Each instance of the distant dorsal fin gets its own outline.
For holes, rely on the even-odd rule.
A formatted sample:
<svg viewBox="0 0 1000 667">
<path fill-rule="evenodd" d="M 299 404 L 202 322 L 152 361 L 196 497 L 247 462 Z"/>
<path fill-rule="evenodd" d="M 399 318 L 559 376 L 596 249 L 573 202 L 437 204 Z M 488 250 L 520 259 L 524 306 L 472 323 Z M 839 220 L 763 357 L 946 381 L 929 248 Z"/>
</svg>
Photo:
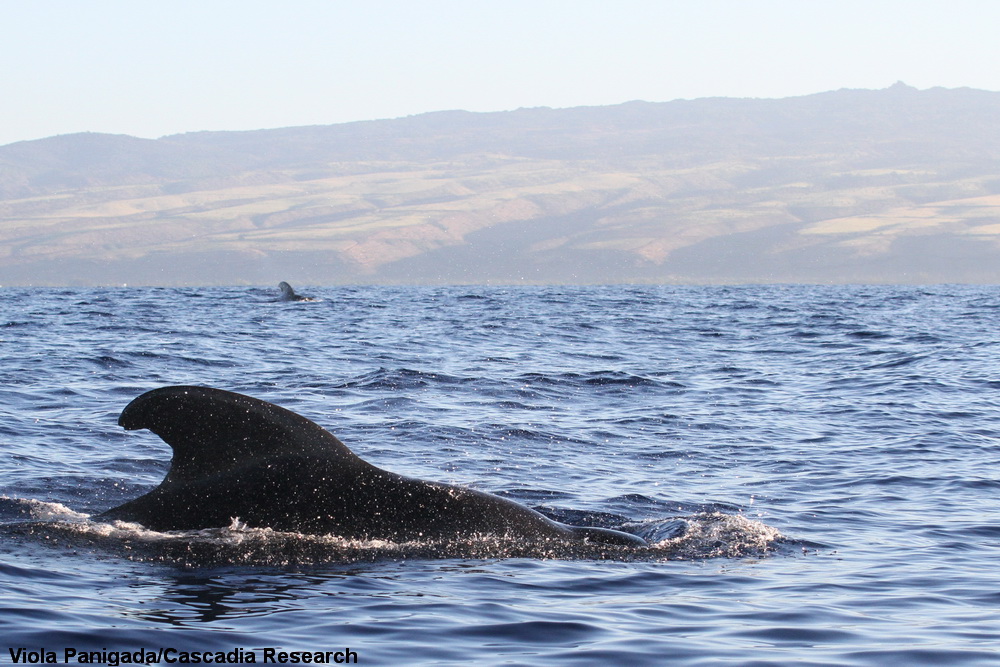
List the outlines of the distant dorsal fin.
<svg viewBox="0 0 1000 667">
<path fill-rule="evenodd" d="M 322 454 L 327 457 L 342 458 L 345 464 L 369 466 L 333 435 L 315 423 L 293 412 L 259 399 L 218 389 L 193 386 L 171 386 L 153 390 L 136 397 L 121 413 L 118 424 L 128 430 L 149 429 L 170 445 L 174 452 L 171 468 L 163 483 L 189 481 L 245 465 L 249 462 L 287 454 Z"/>
</svg>

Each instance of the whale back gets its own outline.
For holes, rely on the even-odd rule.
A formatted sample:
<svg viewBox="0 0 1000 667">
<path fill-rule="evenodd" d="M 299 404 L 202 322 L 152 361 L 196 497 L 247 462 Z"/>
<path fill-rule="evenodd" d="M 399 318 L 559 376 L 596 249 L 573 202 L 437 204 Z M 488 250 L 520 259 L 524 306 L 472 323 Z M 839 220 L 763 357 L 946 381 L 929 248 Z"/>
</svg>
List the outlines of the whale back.
<svg viewBox="0 0 1000 667">
<path fill-rule="evenodd" d="M 401 476 L 364 462 L 328 431 L 294 412 L 255 398 L 218 389 L 193 386 L 173 386 L 152 390 L 134 399 L 122 412 L 118 423 L 127 430 L 148 429 L 169 444 L 173 451 L 172 465 L 161 485 L 148 493 L 98 515 L 99 519 L 137 522 L 156 531 L 224 527 L 237 517 L 253 526 L 315 534 L 333 534 L 350 539 L 379 539 L 405 541 L 487 535 L 535 540 L 573 540 L 628 546 L 645 544 L 640 537 L 601 528 L 580 528 L 563 525 L 511 500 L 467 488 Z"/>
<path fill-rule="evenodd" d="M 244 395 L 212 388 L 192 386 L 172 386 L 152 390 L 134 399 L 121 413 L 118 424 L 128 430 L 148 429 L 165 441 L 173 450 L 172 464 L 162 485 L 192 481 L 272 459 L 292 455 L 302 455 L 332 459 L 344 465 L 372 467 L 354 454 L 336 437 L 309 419 L 273 404 Z"/>
</svg>

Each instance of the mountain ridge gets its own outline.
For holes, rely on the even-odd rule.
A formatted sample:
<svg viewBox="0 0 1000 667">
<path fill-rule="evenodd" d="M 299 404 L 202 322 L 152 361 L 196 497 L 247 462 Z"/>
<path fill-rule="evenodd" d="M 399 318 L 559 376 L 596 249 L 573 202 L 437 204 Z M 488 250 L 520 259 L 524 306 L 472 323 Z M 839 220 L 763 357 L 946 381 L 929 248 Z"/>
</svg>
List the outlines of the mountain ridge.
<svg viewBox="0 0 1000 667">
<path fill-rule="evenodd" d="M 538 108 L 486 113 L 443 111 L 389 120 L 231 132 L 195 132 L 152 139 L 85 133 L 0 145 L 0 284 L 266 284 L 285 279 L 300 283 L 795 282 L 997 282 L 1000 278 L 1000 116 L 1000 93 L 967 89 L 915 89 L 899 83 L 887 89 L 835 91 L 779 100 L 715 98 L 658 103 L 635 101 L 604 107 Z"/>
</svg>

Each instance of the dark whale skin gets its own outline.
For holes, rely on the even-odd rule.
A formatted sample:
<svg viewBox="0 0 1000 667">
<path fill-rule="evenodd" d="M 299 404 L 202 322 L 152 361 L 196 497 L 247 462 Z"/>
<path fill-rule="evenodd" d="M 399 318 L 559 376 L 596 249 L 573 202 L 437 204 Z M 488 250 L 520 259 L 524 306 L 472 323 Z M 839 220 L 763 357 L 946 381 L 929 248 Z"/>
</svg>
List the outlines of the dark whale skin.
<svg viewBox="0 0 1000 667">
<path fill-rule="evenodd" d="M 617 530 L 563 525 L 514 501 L 464 487 L 406 477 L 371 465 L 358 457 L 337 438 L 313 422 L 289 410 L 252 397 L 209 387 L 175 386 L 156 389 L 137 397 L 123 410 L 118 423 L 127 430 L 149 429 L 170 445 L 174 453 L 170 470 L 161 484 L 147 494 L 97 515 L 95 519 L 135 522 L 157 531 L 227 527 L 236 518 L 247 525 L 311 534 L 332 534 L 348 539 L 394 541 L 463 539 L 473 536 L 492 536 L 529 541 L 584 541 L 623 546 L 646 546 L 643 538 Z"/>
</svg>

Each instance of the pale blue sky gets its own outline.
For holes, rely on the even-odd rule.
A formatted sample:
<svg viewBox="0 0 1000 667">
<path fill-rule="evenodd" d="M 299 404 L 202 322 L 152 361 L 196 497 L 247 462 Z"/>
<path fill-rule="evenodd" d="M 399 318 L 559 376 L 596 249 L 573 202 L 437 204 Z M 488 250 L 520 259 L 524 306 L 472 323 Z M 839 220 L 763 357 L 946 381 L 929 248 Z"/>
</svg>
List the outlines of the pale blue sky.
<svg viewBox="0 0 1000 667">
<path fill-rule="evenodd" d="M 195 130 L 238 130 L 388 118 L 444 109 L 488 111 L 537 106 L 563 107 L 706 97 L 783 97 L 844 88 L 884 88 L 899 80 L 920 88 L 939 86 L 1000 90 L 1000 0 L 463 0 L 280 0 L 0 0 L 0 144 L 80 131 L 96 131 L 150 137 Z"/>
</svg>

